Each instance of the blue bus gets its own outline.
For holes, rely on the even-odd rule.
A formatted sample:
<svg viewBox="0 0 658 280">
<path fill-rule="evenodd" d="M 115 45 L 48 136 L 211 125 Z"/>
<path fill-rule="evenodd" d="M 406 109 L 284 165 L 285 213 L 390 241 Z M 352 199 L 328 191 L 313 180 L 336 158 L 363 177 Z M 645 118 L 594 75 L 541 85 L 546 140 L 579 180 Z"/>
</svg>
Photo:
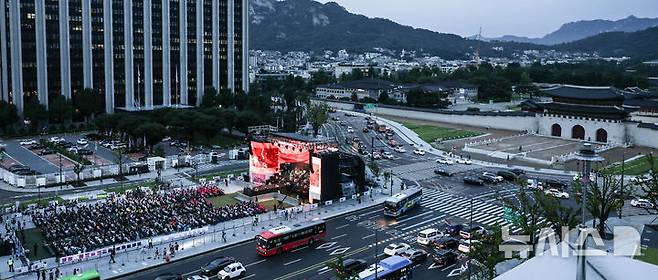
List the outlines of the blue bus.
<svg viewBox="0 0 658 280">
<path fill-rule="evenodd" d="M 398 193 L 387 199 L 384 203 L 384 214 L 388 216 L 397 217 L 401 215 L 407 211 L 420 203 L 422 194 L 422 189 L 418 188 L 409 188 Z"/>
<path fill-rule="evenodd" d="M 406 258 L 395 255 L 382 260 L 381 260 L 377 266 L 373 264 L 367 269 L 359 273 L 359 279 L 366 280 L 377 280 L 381 279 L 386 280 L 407 280 L 412 279 L 412 272 L 413 262 Z"/>
</svg>

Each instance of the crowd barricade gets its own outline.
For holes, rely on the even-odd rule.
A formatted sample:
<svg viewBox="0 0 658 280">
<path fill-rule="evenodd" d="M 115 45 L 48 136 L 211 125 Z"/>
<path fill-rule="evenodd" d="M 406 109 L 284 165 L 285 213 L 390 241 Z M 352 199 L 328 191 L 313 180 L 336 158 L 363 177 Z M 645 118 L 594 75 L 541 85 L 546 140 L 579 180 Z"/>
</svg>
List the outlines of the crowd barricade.
<svg viewBox="0 0 658 280">
<path fill-rule="evenodd" d="M 110 255 L 113 248 L 116 250 L 116 253 L 126 252 L 134 250 L 140 248 L 143 243 L 142 241 L 134 241 L 136 242 L 131 242 L 112 246 L 99 249 L 92 251 L 66 256 L 59 259 L 59 264 L 62 265 L 74 263 L 99 258 Z"/>
</svg>

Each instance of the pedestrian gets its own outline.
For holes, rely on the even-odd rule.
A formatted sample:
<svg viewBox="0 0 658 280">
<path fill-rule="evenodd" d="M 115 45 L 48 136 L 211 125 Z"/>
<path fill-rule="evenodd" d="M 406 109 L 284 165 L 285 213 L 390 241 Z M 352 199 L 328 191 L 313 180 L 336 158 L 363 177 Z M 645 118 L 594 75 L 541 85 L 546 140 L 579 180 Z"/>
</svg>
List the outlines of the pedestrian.
<svg viewBox="0 0 658 280">
<path fill-rule="evenodd" d="M 224 230 L 222 232 L 222 239 L 224 243 L 227 242 L 226 238 L 226 234 Z"/>
<path fill-rule="evenodd" d="M 37 280 L 41 280 L 41 271 L 37 270 L 36 271 Z"/>
<path fill-rule="evenodd" d="M 151 249 L 153 248 L 153 241 L 151 237 L 149 237 L 148 242 L 148 248 Z"/>
<path fill-rule="evenodd" d="M 9 272 L 14 272 L 14 263 L 13 258 L 10 257 L 7 261 L 8 269 L 9 267 Z"/>
<path fill-rule="evenodd" d="M 155 255 L 156 258 L 159 257 L 159 248 L 157 247 L 156 246 Z"/>
<path fill-rule="evenodd" d="M 49 272 L 49 280 L 54 280 L 54 271 L 51 269 Z"/>
<path fill-rule="evenodd" d="M 41 279 L 46 280 L 46 270 L 45 268 L 41 270 Z"/>
<path fill-rule="evenodd" d="M 276 212 L 277 210 L 277 206 L 275 203 L 273 206 L 273 211 Z"/>
<path fill-rule="evenodd" d="M 174 248 L 176 252 L 177 251 L 179 250 L 179 246 L 178 242 L 175 242 Z"/>
<path fill-rule="evenodd" d="M 58 266 L 55 271 L 55 278 L 58 279 L 60 275 L 60 270 Z"/>
</svg>

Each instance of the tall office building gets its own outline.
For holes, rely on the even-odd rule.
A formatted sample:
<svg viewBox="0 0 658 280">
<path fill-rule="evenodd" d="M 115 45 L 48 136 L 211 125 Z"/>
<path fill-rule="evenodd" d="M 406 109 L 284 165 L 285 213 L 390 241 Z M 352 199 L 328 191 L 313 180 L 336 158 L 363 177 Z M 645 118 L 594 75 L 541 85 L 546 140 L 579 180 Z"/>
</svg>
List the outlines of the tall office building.
<svg viewBox="0 0 658 280">
<path fill-rule="evenodd" d="M 248 90 L 248 45 L 248 0 L 0 0 L 0 68 L 0 100 L 6 100 L 16 105 L 21 115 L 24 110 L 24 105 L 33 99 L 47 106 L 52 99 L 60 95 L 74 99 L 77 93 L 86 88 L 92 88 L 105 97 L 106 111 L 111 114 L 115 109 L 132 111 L 174 106 L 194 106 L 200 104 L 205 89 L 210 88 L 235 92 Z"/>
</svg>

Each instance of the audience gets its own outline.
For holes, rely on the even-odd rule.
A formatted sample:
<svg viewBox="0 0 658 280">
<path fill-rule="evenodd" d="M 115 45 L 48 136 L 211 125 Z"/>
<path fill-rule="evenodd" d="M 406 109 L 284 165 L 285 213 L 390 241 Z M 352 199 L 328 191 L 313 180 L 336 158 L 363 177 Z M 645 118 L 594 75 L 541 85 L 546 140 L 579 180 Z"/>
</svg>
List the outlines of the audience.
<svg viewBox="0 0 658 280">
<path fill-rule="evenodd" d="M 78 204 L 63 211 L 56 211 L 49 209 L 42 214 L 37 212 L 33 214 L 33 220 L 36 226 L 43 232 L 46 243 L 54 251 L 57 256 L 64 256 L 158 235 L 163 235 L 219 223 L 223 221 L 249 216 L 266 212 L 265 208 L 258 204 L 247 202 L 215 208 L 207 198 L 222 195 L 222 191 L 217 186 L 202 186 L 195 189 L 174 190 L 170 192 L 148 193 L 140 190 L 136 190 L 126 194 L 125 197 L 115 196 L 102 203 L 92 204 Z"/>
</svg>

